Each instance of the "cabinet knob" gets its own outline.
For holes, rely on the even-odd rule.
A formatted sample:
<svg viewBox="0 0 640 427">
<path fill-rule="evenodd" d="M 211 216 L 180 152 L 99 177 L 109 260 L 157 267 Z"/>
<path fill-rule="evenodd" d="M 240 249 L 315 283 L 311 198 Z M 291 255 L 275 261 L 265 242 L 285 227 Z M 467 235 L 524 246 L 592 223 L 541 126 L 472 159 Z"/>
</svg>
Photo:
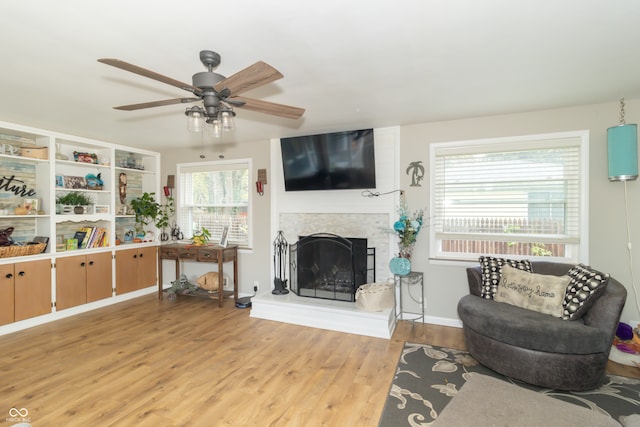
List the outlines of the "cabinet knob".
<svg viewBox="0 0 640 427">
<path fill-rule="evenodd" d="M 94 263 L 95 262 L 91 261 L 89 263 L 90 266 L 94 265 Z"/>
<path fill-rule="evenodd" d="M 85 267 L 85 262 L 81 262 L 80 266 L 83 267 Z"/>
<path fill-rule="evenodd" d="M 137 254 L 136 253 L 133 257 L 134 259 L 137 258 Z"/>
<path fill-rule="evenodd" d="M 17 274 L 20 276 L 24 276 L 25 274 L 25 272 L 23 271 L 21 271 Z"/>
<path fill-rule="evenodd" d="M 143 256 L 143 254 L 138 255 L 140 256 L 141 259 Z"/>
<path fill-rule="evenodd" d="M 6 275 L 6 278 L 9 279 L 13 278 L 13 274 L 10 273 Z"/>
</svg>

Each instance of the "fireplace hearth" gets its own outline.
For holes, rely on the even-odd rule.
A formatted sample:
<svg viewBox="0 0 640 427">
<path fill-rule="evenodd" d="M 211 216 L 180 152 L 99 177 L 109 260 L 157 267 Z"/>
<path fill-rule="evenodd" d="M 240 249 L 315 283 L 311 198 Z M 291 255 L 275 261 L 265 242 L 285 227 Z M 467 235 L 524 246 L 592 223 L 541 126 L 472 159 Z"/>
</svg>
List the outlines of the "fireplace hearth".
<svg viewBox="0 0 640 427">
<path fill-rule="evenodd" d="M 354 302 L 356 291 L 360 285 L 375 281 L 375 248 L 367 248 L 367 238 L 347 238 L 329 233 L 318 233 L 306 236 L 299 236 L 299 240 L 290 246 L 290 290 L 300 296 Z"/>
</svg>

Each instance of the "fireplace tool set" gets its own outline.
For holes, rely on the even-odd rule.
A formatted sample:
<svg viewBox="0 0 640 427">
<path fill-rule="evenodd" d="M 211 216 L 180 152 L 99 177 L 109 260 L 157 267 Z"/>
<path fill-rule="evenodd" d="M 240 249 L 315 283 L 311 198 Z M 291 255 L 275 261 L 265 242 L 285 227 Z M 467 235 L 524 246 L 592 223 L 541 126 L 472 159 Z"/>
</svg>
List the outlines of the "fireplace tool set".
<svg viewBox="0 0 640 427">
<path fill-rule="evenodd" d="M 273 243 L 274 263 L 274 272 L 275 276 L 274 281 L 274 288 L 271 294 L 280 295 L 288 294 L 286 274 L 287 264 L 287 256 L 288 244 L 282 231 L 279 231 Z"/>
</svg>

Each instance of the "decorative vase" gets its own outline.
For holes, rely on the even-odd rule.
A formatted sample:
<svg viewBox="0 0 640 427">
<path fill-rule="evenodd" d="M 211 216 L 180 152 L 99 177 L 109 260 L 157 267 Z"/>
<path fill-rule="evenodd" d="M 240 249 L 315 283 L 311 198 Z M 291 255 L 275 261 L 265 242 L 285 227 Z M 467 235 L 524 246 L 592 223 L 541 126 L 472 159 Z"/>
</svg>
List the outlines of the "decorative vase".
<svg viewBox="0 0 640 427">
<path fill-rule="evenodd" d="M 411 262 L 408 258 L 400 257 L 395 257 L 391 259 L 389 265 L 390 271 L 395 275 L 406 276 L 411 270 Z"/>
<path fill-rule="evenodd" d="M 56 151 L 55 158 L 59 160 L 68 160 L 69 158 L 69 157 L 61 153 L 60 146 L 60 144 L 56 144 Z"/>
<path fill-rule="evenodd" d="M 414 244 L 399 244 L 399 252 L 397 257 L 393 258 L 390 262 L 389 266 L 391 271 L 395 275 L 399 275 L 404 276 L 408 274 L 411 270 L 411 258 L 414 247 Z"/>
<path fill-rule="evenodd" d="M 405 258 L 410 260 L 411 259 L 415 244 L 409 244 L 403 245 L 405 244 L 399 244 L 399 257 Z"/>
</svg>

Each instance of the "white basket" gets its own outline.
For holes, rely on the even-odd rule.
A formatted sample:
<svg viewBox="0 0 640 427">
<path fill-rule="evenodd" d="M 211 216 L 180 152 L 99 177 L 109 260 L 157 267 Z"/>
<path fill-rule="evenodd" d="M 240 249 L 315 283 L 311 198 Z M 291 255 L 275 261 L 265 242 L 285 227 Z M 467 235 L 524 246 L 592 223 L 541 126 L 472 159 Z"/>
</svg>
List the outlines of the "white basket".
<svg viewBox="0 0 640 427">
<path fill-rule="evenodd" d="M 395 301 L 394 302 L 393 284 L 385 282 L 383 283 L 373 283 L 361 285 L 356 292 L 356 307 L 357 307 L 365 311 L 382 311 L 394 307 Z"/>
</svg>

